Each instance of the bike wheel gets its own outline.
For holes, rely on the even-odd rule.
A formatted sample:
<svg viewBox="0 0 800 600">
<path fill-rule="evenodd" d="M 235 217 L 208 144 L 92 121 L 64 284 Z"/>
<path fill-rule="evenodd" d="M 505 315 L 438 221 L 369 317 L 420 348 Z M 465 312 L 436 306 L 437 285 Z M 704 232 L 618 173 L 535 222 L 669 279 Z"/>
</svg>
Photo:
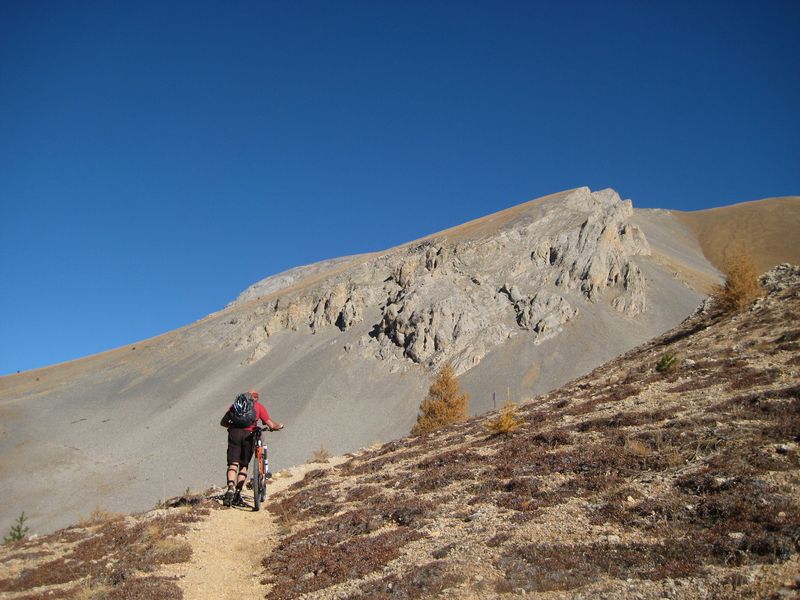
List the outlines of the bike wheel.
<svg viewBox="0 0 800 600">
<path fill-rule="evenodd" d="M 252 480 L 252 486 L 254 497 L 254 511 L 259 511 L 262 499 L 262 491 L 261 489 L 262 485 L 261 469 L 259 464 L 261 461 L 261 452 L 257 451 L 253 453 Z"/>
<path fill-rule="evenodd" d="M 267 493 L 267 489 L 268 479 L 272 476 L 269 472 L 268 463 L 268 450 L 266 446 L 262 449 L 262 457 L 263 471 L 262 502 L 266 499 Z"/>
</svg>

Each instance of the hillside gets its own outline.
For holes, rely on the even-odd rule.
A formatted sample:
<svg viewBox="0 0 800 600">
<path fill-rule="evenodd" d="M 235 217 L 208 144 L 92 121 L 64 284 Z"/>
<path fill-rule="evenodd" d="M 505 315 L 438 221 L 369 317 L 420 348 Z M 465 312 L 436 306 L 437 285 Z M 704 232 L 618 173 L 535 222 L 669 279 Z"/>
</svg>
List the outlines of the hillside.
<svg viewBox="0 0 800 600">
<path fill-rule="evenodd" d="M 276 468 L 302 463 L 322 444 L 337 454 L 408 433 L 433 369 L 450 360 L 471 396 L 470 413 L 479 414 L 508 398 L 518 400 L 548 391 L 677 324 L 697 306 L 704 292 L 679 274 L 685 263 L 712 279 L 717 274 L 696 246 L 678 247 L 668 241 L 686 229 L 672 219 L 640 219 L 631 203 L 610 190 L 580 188 L 537 199 L 388 250 L 310 265 L 257 284 L 232 305 L 187 327 L 115 350 L 60 365 L 0 378 L 0 500 L 6 508 L 0 515 L 0 528 L 7 529 L 20 510 L 28 512 L 32 529 L 42 534 L 86 516 L 98 504 L 115 511 L 144 510 L 157 499 L 220 482 L 224 432 L 217 423 L 231 399 L 242 389 L 259 389 L 271 414 L 287 425 L 287 434 L 275 439 Z M 38 417 L 45 411 L 59 415 L 57 426 Z"/>
<path fill-rule="evenodd" d="M 702 312 L 668 333 L 519 409 L 525 425 L 511 436 L 488 436 L 485 416 L 430 436 L 401 440 L 355 457 L 333 470 L 314 472 L 274 502 L 271 509 L 288 530 L 263 561 L 270 598 L 295 598 L 308 591 L 320 598 L 413 598 L 448 593 L 462 597 L 554 592 L 609 597 L 764 597 L 781 587 L 800 567 L 800 465 L 798 449 L 800 433 L 800 269 L 785 267 L 771 274 L 771 295 L 735 317 Z M 662 373 L 655 368 L 665 354 L 677 357 L 677 367 Z"/>
<path fill-rule="evenodd" d="M 726 258 L 733 253 L 746 251 L 751 255 L 759 271 L 765 272 L 781 262 L 800 263 L 800 196 L 788 196 L 741 203 L 717 208 L 688 212 L 674 211 L 677 218 L 689 228 L 700 243 L 704 254 L 717 268 L 722 269 Z"/>
<path fill-rule="evenodd" d="M 272 415 L 287 425 L 286 433 L 273 440 L 277 469 L 304 463 L 321 444 L 338 454 L 408 434 L 434 369 L 451 361 L 470 397 L 470 414 L 478 415 L 508 400 L 519 401 L 548 392 L 678 324 L 695 309 L 720 274 L 704 255 L 701 241 L 673 211 L 636 209 L 612 190 L 578 188 L 542 197 L 387 250 L 310 264 L 257 282 L 226 308 L 179 330 L 80 360 L 0 378 L 0 529 L 7 530 L 22 509 L 28 513 L 32 530 L 43 534 L 87 516 L 97 504 L 114 511 L 145 510 L 159 499 L 220 482 L 224 432 L 216 423 L 235 393 L 252 387 L 260 390 Z M 749 220 L 772 207 L 767 200 L 746 213 Z M 43 412 L 59 415 L 56 424 L 40 418 Z M 791 238 L 791 228 L 778 230 L 783 238 Z"/>
<path fill-rule="evenodd" d="M 107 598 L 229 598 L 262 595 L 272 598 L 482 598 L 532 596 L 547 598 L 787 598 L 800 594 L 800 454 L 800 268 L 783 265 L 764 277 L 769 294 L 738 314 L 724 315 L 707 305 L 681 325 L 553 391 L 520 405 L 521 429 L 509 435 L 490 435 L 486 428 L 490 413 L 426 436 L 400 439 L 320 465 L 289 486 L 292 472 L 276 480 L 266 514 L 219 508 L 213 499 L 182 499 L 173 504 L 196 503 L 121 520 L 107 519 L 0 549 L 0 590 L 10 598 L 88 598 L 91 588 Z M 244 543 L 263 559 L 261 567 L 219 572 L 231 550 L 220 536 L 232 530 L 243 531 Z M 665 356 L 675 356 L 673 368 L 656 369 Z M 218 579 L 230 582 L 220 590 Z"/>
</svg>

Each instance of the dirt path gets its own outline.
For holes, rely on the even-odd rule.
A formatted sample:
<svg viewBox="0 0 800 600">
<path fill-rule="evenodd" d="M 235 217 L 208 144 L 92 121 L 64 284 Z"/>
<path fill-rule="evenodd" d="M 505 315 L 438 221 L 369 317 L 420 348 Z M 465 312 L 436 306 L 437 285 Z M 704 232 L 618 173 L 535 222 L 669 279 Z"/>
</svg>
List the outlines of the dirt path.
<svg viewBox="0 0 800 600">
<path fill-rule="evenodd" d="M 173 573 L 181 577 L 177 584 L 183 589 L 185 600 L 258 598 L 264 594 L 260 590 L 260 561 L 263 556 L 261 552 L 253 552 L 254 546 L 260 545 L 274 527 L 271 515 L 266 511 L 252 512 L 248 509 L 231 509 L 213 512 L 209 518 L 199 523 L 187 536 L 187 541 L 192 545 L 193 553 L 190 562 L 179 566 Z"/>
<path fill-rule="evenodd" d="M 208 518 L 195 524 L 185 538 L 192 547 L 193 553 L 190 562 L 166 566 L 161 572 L 164 576 L 178 576 L 177 583 L 184 593 L 184 600 L 234 600 L 262 598 L 265 594 L 265 588 L 259 583 L 264 574 L 260 562 L 270 552 L 270 547 L 277 539 L 278 526 L 268 510 L 254 512 L 248 507 L 212 511 Z M 268 491 L 270 496 L 299 481 L 308 470 L 333 466 L 333 462 L 327 465 L 312 464 L 299 466 L 282 473 L 271 482 Z M 248 504 L 252 506 L 252 493 L 248 491 L 242 496 Z"/>
</svg>

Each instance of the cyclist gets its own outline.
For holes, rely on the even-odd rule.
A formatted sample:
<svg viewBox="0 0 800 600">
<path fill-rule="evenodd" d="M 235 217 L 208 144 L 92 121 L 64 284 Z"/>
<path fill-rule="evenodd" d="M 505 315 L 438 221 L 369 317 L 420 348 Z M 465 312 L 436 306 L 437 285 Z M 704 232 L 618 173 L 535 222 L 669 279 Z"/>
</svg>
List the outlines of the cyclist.
<svg viewBox="0 0 800 600">
<path fill-rule="evenodd" d="M 247 479 L 247 469 L 252 456 L 254 444 L 254 430 L 259 419 L 271 430 L 281 430 L 284 425 L 271 419 L 266 409 L 259 401 L 259 395 L 257 391 L 251 390 L 247 393 L 253 398 L 256 417 L 252 425 L 245 427 L 234 427 L 231 421 L 232 405 L 220 421 L 220 425 L 228 429 L 227 466 L 227 490 L 223 499 L 223 505 L 228 507 L 234 504 L 238 505 L 242 504 L 241 491 Z"/>
</svg>

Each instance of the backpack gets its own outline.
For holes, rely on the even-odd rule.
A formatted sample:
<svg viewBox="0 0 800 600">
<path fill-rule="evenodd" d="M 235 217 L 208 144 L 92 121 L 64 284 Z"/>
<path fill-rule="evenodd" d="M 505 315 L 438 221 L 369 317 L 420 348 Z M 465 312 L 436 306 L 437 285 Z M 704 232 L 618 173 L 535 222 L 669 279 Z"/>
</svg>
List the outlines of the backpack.
<svg viewBox="0 0 800 600">
<path fill-rule="evenodd" d="M 255 403 L 253 397 L 247 393 L 242 393 L 237 396 L 229 412 L 230 418 L 231 426 L 235 428 L 244 428 L 252 426 L 256 423 L 256 418 Z"/>
</svg>

